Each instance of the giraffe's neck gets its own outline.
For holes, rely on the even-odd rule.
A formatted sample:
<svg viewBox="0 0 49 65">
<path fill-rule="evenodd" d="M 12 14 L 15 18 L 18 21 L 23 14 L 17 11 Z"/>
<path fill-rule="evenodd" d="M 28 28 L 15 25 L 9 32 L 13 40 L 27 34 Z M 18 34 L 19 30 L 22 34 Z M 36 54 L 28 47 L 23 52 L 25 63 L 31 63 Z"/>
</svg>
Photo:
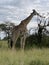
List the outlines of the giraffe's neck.
<svg viewBox="0 0 49 65">
<path fill-rule="evenodd" d="M 22 21 L 20 22 L 23 23 L 26 27 L 27 25 L 30 21 L 34 15 L 33 12 L 32 14 Z"/>
</svg>

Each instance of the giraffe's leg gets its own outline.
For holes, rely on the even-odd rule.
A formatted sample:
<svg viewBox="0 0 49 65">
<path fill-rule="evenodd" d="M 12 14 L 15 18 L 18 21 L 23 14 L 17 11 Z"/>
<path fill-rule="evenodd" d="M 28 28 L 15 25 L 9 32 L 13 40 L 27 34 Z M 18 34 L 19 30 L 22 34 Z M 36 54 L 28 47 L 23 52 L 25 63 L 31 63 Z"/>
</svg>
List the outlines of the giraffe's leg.
<svg viewBox="0 0 49 65">
<path fill-rule="evenodd" d="M 13 45 L 12 49 L 15 49 L 16 40 L 13 41 Z"/>
<path fill-rule="evenodd" d="M 15 47 L 15 42 L 13 40 L 13 44 L 12 49 L 16 48 Z"/>
<path fill-rule="evenodd" d="M 17 40 L 19 36 L 19 33 L 15 34 L 14 33 L 12 40 L 13 38 L 13 49 L 15 49 L 15 47 Z"/>
<path fill-rule="evenodd" d="M 24 50 L 25 46 L 26 36 L 24 35 L 23 40 L 23 44 L 22 42 L 23 46 L 22 44 Z"/>
<path fill-rule="evenodd" d="M 12 48 L 13 46 L 13 42 L 11 38 L 10 40 L 9 47 Z"/>
<path fill-rule="evenodd" d="M 22 50 L 23 46 L 23 37 L 21 37 L 21 42 L 20 40 L 21 48 Z"/>
<path fill-rule="evenodd" d="M 25 45 L 26 36 L 24 35 L 25 36 L 21 37 L 21 48 L 24 49 Z"/>
<path fill-rule="evenodd" d="M 13 45 L 12 49 L 15 49 L 15 45 L 17 40 L 17 37 L 14 35 L 12 39 L 13 43 Z"/>
</svg>

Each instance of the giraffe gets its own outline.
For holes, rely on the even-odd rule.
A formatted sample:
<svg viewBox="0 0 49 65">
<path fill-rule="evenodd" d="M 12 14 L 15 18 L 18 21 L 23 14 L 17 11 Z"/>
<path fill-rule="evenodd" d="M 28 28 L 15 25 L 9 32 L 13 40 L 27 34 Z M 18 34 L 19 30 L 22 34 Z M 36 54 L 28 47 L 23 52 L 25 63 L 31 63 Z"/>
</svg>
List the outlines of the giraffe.
<svg viewBox="0 0 49 65">
<path fill-rule="evenodd" d="M 33 11 L 26 19 L 22 20 L 20 24 L 16 26 L 12 29 L 12 35 L 11 39 L 13 42 L 13 47 L 12 47 L 14 50 L 15 46 L 15 45 L 19 36 L 21 37 L 21 41 L 20 42 L 21 48 L 23 48 L 24 50 L 26 37 L 27 27 L 28 23 L 29 23 L 34 15 L 37 15 L 41 17 L 43 16 L 39 15 L 40 14 L 35 11 L 37 10 L 33 10 Z"/>
</svg>

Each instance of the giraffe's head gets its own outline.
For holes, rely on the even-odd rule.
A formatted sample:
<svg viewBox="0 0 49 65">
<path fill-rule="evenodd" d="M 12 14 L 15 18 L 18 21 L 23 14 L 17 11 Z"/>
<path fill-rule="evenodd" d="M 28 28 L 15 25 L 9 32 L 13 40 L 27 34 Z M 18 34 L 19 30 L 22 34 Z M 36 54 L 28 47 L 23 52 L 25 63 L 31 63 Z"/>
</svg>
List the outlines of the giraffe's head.
<svg viewBox="0 0 49 65">
<path fill-rule="evenodd" d="M 33 9 L 33 13 L 34 15 L 38 15 L 38 14 L 35 9 Z"/>
<path fill-rule="evenodd" d="M 37 15 L 41 17 L 46 18 L 42 16 L 34 9 L 33 10 L 33 14 L 36 15 Z"/>
</svg>

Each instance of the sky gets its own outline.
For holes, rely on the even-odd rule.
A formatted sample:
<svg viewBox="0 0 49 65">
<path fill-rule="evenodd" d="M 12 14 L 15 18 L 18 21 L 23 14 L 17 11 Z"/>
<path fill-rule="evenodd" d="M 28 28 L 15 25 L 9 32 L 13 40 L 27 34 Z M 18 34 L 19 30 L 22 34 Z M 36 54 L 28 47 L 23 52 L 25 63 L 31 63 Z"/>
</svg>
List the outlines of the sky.
<svg viewBox="0 0 49 65">
<path fill-rule="evenodd" d="M 16 25 L 20 24 L 20 22 L 28 16 L 29 16 L 33 9 L 34 9 L 41 14 L 43 14 L 43 12 L 46 16 L 48 12 L 49 14 L 49 0 L 0 0 L 0 23 L 7 21 L 14 22 L 12 23 L 16 23 Z M 35 27 L 37 27 L 37 22 L 33 19 L 36 17 L 33 17 L 31 21 L 28 25 L 28 28 Z"/>
<path fill-rule="evenodd" d="M 49 12 L 49 0 L 0 0 L 0 23 L 4 21 L 11 21 L 16 23 L 17 24 L 18 24 L 24 19 L 28 16 L 29 16 L 33 9 L 34 9 L 41 14 L 43 13 L 47 14 L 45 13 Z"/>
</svg>

